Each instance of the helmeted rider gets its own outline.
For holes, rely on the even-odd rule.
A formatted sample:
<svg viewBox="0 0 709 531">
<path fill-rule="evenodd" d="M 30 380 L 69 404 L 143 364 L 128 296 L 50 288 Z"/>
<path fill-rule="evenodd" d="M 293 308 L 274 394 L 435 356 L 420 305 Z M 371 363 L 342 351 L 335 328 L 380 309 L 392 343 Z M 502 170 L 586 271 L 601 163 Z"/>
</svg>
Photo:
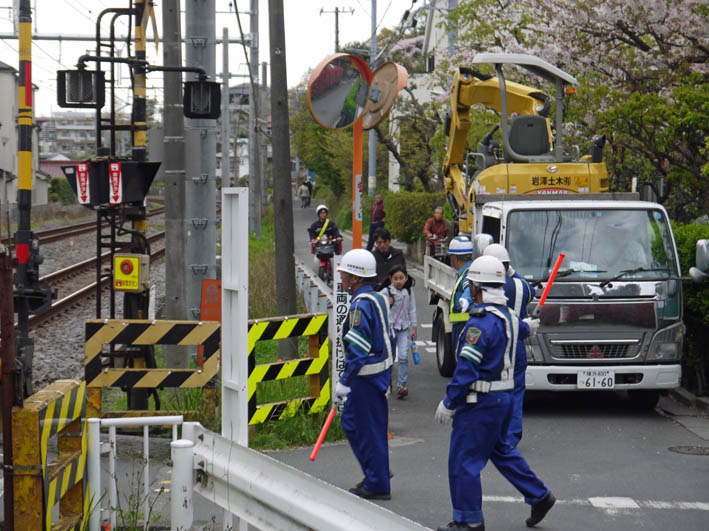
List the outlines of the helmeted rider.
<svg viewBox="0 0 709 531">
<path fill-rule="evenodd" d="M 505 247 L 499 244 L 490 244 L 483 251 L 483 256 L 494 256 L 501 261 L 506 271 L 506 281 L 504 287 L 504 291 L 507 298 L 507 306 L 514 311 L 516 315 L 523 319 L 528 319 L 527 305 L 534 296 L 534 292 L 528 282 L 512 268 L 508 251 Z M 515 448 L 522 438 L 523 428 L 522 416 L 525 390 L 525 377 L 527 362 L 526 349 L 523 341 L 519 339 L 517 343 L 514 372 L 513 413 L 508 432 L 508 444 Z M 535 331 L 539 324 L 539 320 L 535 319 L 529 322 Z"/>
<path fill-rule="evenodd" d="M 461 332 L 469 317 L 466 310 L 471 306 L 472 301 L 468 287 L 469 283 L 466 277 L 467 272 L 472 260 L 473 245 L 471 240 L 465 236 L 457 236 L 451 240 L 448 251 L 451 266 L 457 271 L 456 281 L 451 299 L 449 311 L 449 319 L 452 325 L 451 340 L 451 347 L 455 353 L 457 350 L 458 340 Z"/>
<path fill-rule="evenodd" d="M 373 290 L 372 283 L 376 277 L 376 263 L 373 255 L 364 249 L 353 249 L 345 254 L 338 268 L 344 289 L 351 295 L 348 318 L 344 323 L 342 341 L 345 351 L 345 368 L 336 385 L 336 395 L 341 398 L 347 397 L 341 419 L 342 425 L 354 453 L 365 475 L 364 479 L 349 491 L 366 499 L 390 499 L 390 486 L 388 440 L 388 407 L 386 393 L 390 383 L 393 360 L 394 336 L 390 326 L 388 297 Z"/>
<path fill-rule="evenodd" d="M 504 292 L 506 274 L 503 264 L 494 256 L 483 256 L 474 260 L 467 271 L 470 293 L 475 304 L 469 310 L 471 316 L 463 329 L 458 347 L 458 361 L 452 381 L 448 384 L 445 397 L 440 403 L 436 412 L 436 419 L 443 424 L 453 423 L 449 456 L 449 482 L 454 520 L 447 525 L 439 527 L 438 531 L 484 530 L 480 473 L 489 459 L 498 469 L 524 496 L 526 502 L 532 505 L 531 515 L 525 522 L 530 528 L 540 521 L 555 502 L 553 495 L 534 474 L 516 448 L 507 448 L 505 437 L 511 417 L 514 364 L 517 337 L 527 338 L 531 328 L 507 307 Z"/>
<path fill-rule="evenodd" d="M 325 204 L 320 204 L 316 209 L 316 213 L 318 217 L 316 221 L 312 223 L 308 230 L 311 243 L 314 243 L 321 238 L 325 234 L 340 242 L 342 241 L 342 237 L 334 221 L 328 218 L 329 210 Z M 339 243 L 337 247 L 341 247 Z"/>
</svg>

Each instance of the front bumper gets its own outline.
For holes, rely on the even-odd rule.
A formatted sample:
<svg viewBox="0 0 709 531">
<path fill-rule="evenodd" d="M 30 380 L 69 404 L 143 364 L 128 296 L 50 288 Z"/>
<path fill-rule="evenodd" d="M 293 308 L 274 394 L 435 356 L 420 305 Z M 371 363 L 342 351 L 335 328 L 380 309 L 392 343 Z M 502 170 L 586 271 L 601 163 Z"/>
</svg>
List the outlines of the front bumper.
<svg viewBox="0 0 709 531">
<path fill-rule="evenodd" d="M 546 366 L 528 365 L 526 372 L 526 390 L 543 391 L 570 391 L 583 390 L 577 388 L 577 375 L 579 370 L 600 369 L 606 368 L 615 371 L 616 386 L 611 390 L 642 389 L 656 390 L 677 388 L 680 384 L 681 374 L 681 364 L 672 364 L 670 365 L 618 365 L 610 366 L 592 365 L 580 366 L 550 365 Z"/>
</svg>

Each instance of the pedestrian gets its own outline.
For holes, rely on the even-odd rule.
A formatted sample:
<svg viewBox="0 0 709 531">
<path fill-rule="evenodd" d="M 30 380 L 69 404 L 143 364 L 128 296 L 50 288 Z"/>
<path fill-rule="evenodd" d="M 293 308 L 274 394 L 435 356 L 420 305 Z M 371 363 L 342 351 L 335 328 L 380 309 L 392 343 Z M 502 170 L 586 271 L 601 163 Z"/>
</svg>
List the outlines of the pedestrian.
<svg viewBox="0 0 709 531">
<path fill-rule="evenodd" d="M 451 348 L 456 352 L 460 335 L 469 317 L 467 310 L 472 305 L 472 301 L 468 287 L 469 283 L 466 275 L 472 261 L 473 243 L 467 236 L 456 236 L 451 242 L 448 251 L 451 266 L 457 271 L 457 276 L 451 298 L 449 314 L 449 321 L 451 324 Z"/>
<path fill-rule="evenodd" d="M 386 215 L 383 199 L 381 194 L 377 194 L 375 197 L 375 201 L 370 210 L 370 220 L 369 235 L 367 245 L 367 250 L 371 251 L 375 241 L 374 235 L 377 229 L 383 228 L 385 224 L 384 219 Z"/>
<path fill-rule="evenodd" d="M 437 255 L 436 251 L 446 239 L 448 234 L 446 221 L 443 215 L 443 208 L 439 206 L 434 209 L 433 217 L 427 219 L 424 227 L 423 232 L 427 239 L 426 255 L 435 256 Z"/>
<path fill-rule="evenodd" d="M 376 263 L 371 253 L 363 249 L 353 249 L 344 255 L 338 269 L 343 287 L 351 296 L 349 314 L 344 323 L 342 340 L 345 350 L 345 368 L 336 385 L 335 392 L 338 397 L 346 399 L 341 419 L 342 426 L 354 454 L 364 473 L 364 479 L 348 491 L 363 498 L 386 500 L 391 499 L 388 445 L 388 415 L 387 392 L 390 382 L 393 359 L 394 338 L 391 332 L 388 298 L 373 290 L 372 283 L 376 276 Z"/>
<path fill-rule="evenodd" d="M 376 231 L 374 236 L 376 249 L 371 253 L 374 255 L 376 262 L 377 279 L 375 284 L 379 290 L 383 284 L 388 278 L 388 272 L 390 268 L 397 264 L 406 266 L 405 256 L 402 251 L 391 246 L 391 235 L 386 228 L 381 228 Z"/>
<path fill-rule="evenodd" d="M 310 190 L 307 185 L 303 182 L 298 189 L 298 194 L 301 200 L 301 208 L 305 208 L 308 205 L 310 196 Z"/>
<path fill-rule="evenodd" d="M 504 292 L 505 270 L 501 262 L 493 256 L 482 256 L 473 261 L 468 270 L 471 296 L 475 304 L 470 311 L 471 316 L 463 330 L 458 348 L 458 362 L 452 381 L 448 384 L 445 397 L 439 404 L 435 417 L 440 423 L 453 425 L 448 463 L 450 492 L 453 509 L 453 521 L 444 526 L 438 527 L 439 531 L 485 530 L 480 473 L 489 459 L 524 496 L 525 501 L 531 505 L 531 515 L 526 521 L 527 527 L 532 527 L 541 521 L 554 504 L 555 499 L 552 493 L 535 475 L 517 449 L 507 452 L 501 451 L 512 413 L 512 398 L 514 357 L 517 337 L 526 338 L 536 327 L 531 319 L 523 321 L 507 308 Z"/>
<path fill-rule="evenodd" d="M 308 188 L 309 192 L 308 196 L 307 205 L 305 206 L 310 206 L 311 199 L 313 195 L 313 183 L 309 180 L 311 179 L 307 179 L 306 178 L 305 183 Z"/>
<path fill-rule="evenodd" d="M 506 281 L 504 287 L 504 291 L 507 298 L 507 306 L 515 312 L 520 318 L 524 319 L 528 318 L 527 305 L 533 297 L 533 291 L 528 282 L 517 273 L 511 266 L 509 254 L 505 247 L 499 244 L 490 244 L 483 250 L 483 255 L 496 257 L 501 261 L 506 271 Z M 512 392 L 513 404 L 513 413 L 507 435 L 507 445 L 513 448 L 517 446 L 522 437 L 523 431 L 523 406 L 525 391 L 525 377 L 527 365 L 527 359 L 524 341 L 518 338 L 515 357 L 514 378 L 514 388 Z"/>
<path fill-rule="evenodd" d="M 388 297 L 390 308 L 390 314 L 394 316 L 392 320 L 392 325 L 396 339 L 397 382 L 396 395 L 397 399 L 404 399 L 408 394 L 408 358 L 411 342 L 416 341 L 417 331 L 417 325 L 416 304 L 413 289 L 415 282 L 412 276 L 408 275 L 405 266 L 397 264 L 390 268 L 388 281 L 381 291 Z"/>
</svg>

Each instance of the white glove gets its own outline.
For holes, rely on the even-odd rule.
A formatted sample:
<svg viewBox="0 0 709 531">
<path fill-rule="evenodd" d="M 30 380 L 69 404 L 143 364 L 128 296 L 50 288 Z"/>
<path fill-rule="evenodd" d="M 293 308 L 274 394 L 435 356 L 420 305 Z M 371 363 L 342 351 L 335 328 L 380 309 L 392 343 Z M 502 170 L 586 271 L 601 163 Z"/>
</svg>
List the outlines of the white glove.
<svg viewBox="0 0 709 531">
<path fill-rule="evenodd" d="M 455 415 L 455 410 L 452 410 L 445 407 L 443 399 L 439 404 L 435 413 L 435 419 L 440 423 L 444 425 L 448 425 L 452 424 L 454 413 Z"/>
<path fill-rule="evenodd" d="M 338 380 L 336 384 L 335 393 L 338 398 L 342 399 L 346 398 L 351 391 L 351 388 L 343 384 Z"/>
<path fill-rule="evenodd" d="M 468 300 L 464 298 L 460 298 L 459 301 L 459 305 L 461 309 L 462 314 L 463 313 L 467 312 L 467 311 L 469 307 L 469 302 Z"/>
<path fill-rule="evenodd" d="M 529 326 L 530 330 L 530 337 L 534 336 L 536 334 L 540 324 L 540 319 L 530 318 L 529 317 L 522 320 Z"/>
</svg>

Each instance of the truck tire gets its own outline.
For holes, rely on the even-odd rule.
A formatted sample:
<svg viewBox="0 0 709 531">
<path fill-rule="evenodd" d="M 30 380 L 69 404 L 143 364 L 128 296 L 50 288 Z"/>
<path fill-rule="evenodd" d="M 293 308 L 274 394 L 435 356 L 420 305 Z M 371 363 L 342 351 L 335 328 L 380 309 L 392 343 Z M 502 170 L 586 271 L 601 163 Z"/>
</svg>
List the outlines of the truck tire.
<svg viewBox="0 0 709 531">
<path fill-rule="evenodd" d="M 629 390 L 628 393 L 629 400 L 634 407 L 640 410 L 653 410 L 657 405 L 660 395 L 660 391 L 654 390 Z"/>
<path fill-rule="evenodd" d="M 434 339 L 436 343 L 436 357 L 439 373 L 444 377 L 451 377 L 456 367 L 456 362 L 455 355 L 451 346 L 451 334 L 445 332 L 445 327 L 442 315 L 437 313 L 434 323 L 433 329 L 434 335 Z"/>
</svg>

